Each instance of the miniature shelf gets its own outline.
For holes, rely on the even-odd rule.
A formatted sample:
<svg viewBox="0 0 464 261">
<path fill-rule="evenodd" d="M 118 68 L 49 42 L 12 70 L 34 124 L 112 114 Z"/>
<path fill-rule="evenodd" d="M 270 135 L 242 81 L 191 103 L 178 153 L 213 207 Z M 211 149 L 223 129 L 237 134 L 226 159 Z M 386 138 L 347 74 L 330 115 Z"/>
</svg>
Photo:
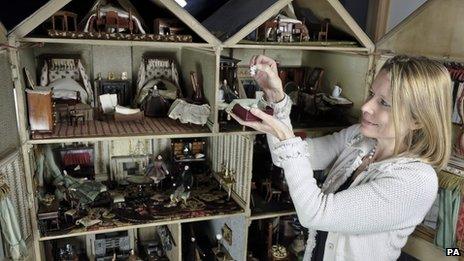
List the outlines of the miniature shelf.
<svg viewBox="0 0 464 261">
<path fill-rule="evenodd" d="M 275 212 L 275 211 L 264 213 L 252 213 L 251 217 L 250 215 L 250 220 L 258 220 L 272 218 L 286 216 L 295 215 L 297 211 L 293 210 L 287 210 L 289 211 L 285 211 Z"/>
<path fill-rule="evenodd" d="M 107 40 L 85 39 L 72 39 L 36 37 L 27 37 L 19 39 L 20 42 L 39 43 L 53 43 L 76 44 L 99 45 L 122 46 L 148 46 L 160 48 L 185 47 L 210 48 L 214 46 L 207 43 L 199 43 L 177 42 L 172 42 L 150 41 L 141 41 L 119 40 Z"/>
<path fill-rule="evenodd" d="M 353 124 L 330 124 L 326 126 L 324 126 L 321 124 L 314 123 L 313 126 L 306 126 L 298 124 L 294 124 L 293 129 L 294 132 L 329 132 L 338 131 L 344 128 L 351 126 Z M 250 135 L 263 134 L 262 132 L 253 130 L 253 129 L 246 127 L 244 131 L 242 127 L 243 126 L 236 126 L 232 126 L 225 130 L 221 125 L 220 129 L 220 133 L 223 134 L 233 135 L 240 134 L 248 134 Z"/>
<path fill-rule="evenodd" d="M 98 138 L 98 140 L 111 139 L 124 136 L 134 138 L 134 136 L 151 136 L 168 137 L 172 136 L 181 137 L 185 136 L 192 137 L 196 136 L 200 137 L 208 136 L 210 130 L 205 126 L 201 126 L 190 124 L 182 124 L 175 120 L 168 118 L 152 118 L 146 117 L 143 123 L 133 122 L 99 121 L 95 120 L 77 124 L 76 126 L 65 123 L 57 123 L 52 133 L 40 133 L 36 132 L 31 134 L 31 143 L 44 143 L 61 142 L 60 139 L 78 139 L 75 141 L 92 140 L 88 138 Z"/>
<path fill-rule="evenodd" d="M 269 201 L 271 202 L 266 201 L 261 195 L 257 193 L 252 194 L 254 205 L 250 206 L 251 210 L 251 219 L 262 219 L 271 217 L 291 215 L 295 212 L 293 204 L 289 199 L 287 202 L 280 201 L 282 202 Z"/>
<path fill-rule="evenodd" d="M 196 187 L 192 188 L 190 196 L 186 202 L 179 202 L 173 205 L 170 196 L 174 189 L 168 189 L 154 190 L 150 187 L 146 187 L 141 191 L 138 185 L 131 185 L 127 187 L 122 187 L 109 190 L 110 194 L 121 194 L 126 200 L 120 203 L 111 203 L 111 207 L 88 207 L 82 212 L 75 217 L 64 216 L 60 221 L 59 230 L 51 229 L 47 226 L 41 228 L 41 241 L 74 236 L 117 231 L 168 224 L 214 219 L 221 217 L 226 217 L 243 214 L 244 210 L 239 204 L 232 199 L 228 200 L 227 192 L 219 188 L 218 183 L 211 180 L 209 176 L 203 176 Z M 89 215 L 101 222 L 87 227 L 81 225 L 77 225 L 79 220 L 84 219 L 88 219 Z M 43 207 L 38 210 L 44 215 L 52 215 L 44 212 L 48 207 Z"/>
<path fill-rule="evenodd" d="M 85 235 L 106 233 L 110 232 L 123 231 L 131 229 L 143 228 L 154 227 L 164 225 L 172 224 L 193 222 L 211 220 L 222 218 L 238 216 L 243 215 L 243 211 L 238 212 L 234 213 L 219 215 L 214 215 L 198 217 L 191 218 L 175 219 L 176 218 L 171 219 L 159 220 L 159 221 L 141 224 L 135 224 L 125 223 L 125 225 L 118 227 L 104 229 L 92 230 L 78 232 L 66 234 L 57 235 L 49 236 L 43 236 L 39 238 L 39 241 L 45 241 L 63 238 L 67 238 L 72 237 Z"/>
<path fill-rule="evenodd" d="M 363 47 L 359 47 L 348 44 L 346 45 L 338 45 L 329 44 L 332 42 L 304 42 L 284 43 L 280 43 L 266 42 L 268 43 L 260 42 L 256 42 L 248 41 L 242 44 L 237 44 L 229 46 L 225 46 L 225 48 L 246 49 L 265 49 L 288 50 L 312 50 L 331 51 L 354 52 L 368 52 L 370 49 Z"/>
</svg>

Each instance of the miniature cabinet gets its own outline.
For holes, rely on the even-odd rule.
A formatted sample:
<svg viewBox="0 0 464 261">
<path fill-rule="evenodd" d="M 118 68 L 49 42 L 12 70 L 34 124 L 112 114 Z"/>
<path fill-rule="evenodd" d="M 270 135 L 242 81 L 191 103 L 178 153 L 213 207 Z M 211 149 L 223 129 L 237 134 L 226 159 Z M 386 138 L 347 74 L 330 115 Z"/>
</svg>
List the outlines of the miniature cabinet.
<svg viewBox="0 0 464 261">
<path fill-rule="evenodd" d="M 231 57 L 233 64 L 232 69 L 242 66 L 245 70 L 252 55 L 264 54 L 278 60 L 280 66 L 294 75 L 298 68 L 324 68 L 324 73 L 313 88 L 329 93 L 335 84 L 341 85 L 345 96 L 354 102 L 354 106 L 346 111 L 352 123 L 359 115 L 359 109 L 373 74 L 371 69 L 374 65 L 373 44 L 337 0 L 294 1 L 300 7 L 312 10 L 321 21 L 330 17 L 331 25 L 345 32 L 347 39 L 328 41 L 323 34 L 323 41 L 314 40 L 303 44 L 263 42 L 252 42 L 244 39 L 291 2 L 287 0 L 268 1 L 255 19 L 251 19 L 222 41 L 209 31 L 192 15 L 171 0 L 161 0 L 159 4 L 193 30 L 195 42 L 173 42 L 151 41 L 129 30 L 129 38 L 123 39 L 124 34 L 107 35 L 100 33 L 101 38 L 86 38 L 92 31 L 79 38 L 79 33 L 73 33 L 71 38 L 65 38 L 69 33 L 57 32 L 64 39 L 35 36 L 41 30 L 29 26 L 19 27 L 10 40 L 18 44 L 36 42 L 45 43 L 41 48 L 10 49 L 11 60 L 18 68 L 27 67 L 35 78 L 39 75 L 36 57 L 51 53 L 76 53 L 81 55 L 85 71 L 93 83 L 99 72 L 126 71 L 135 79 L 118 82 L 99 81 L 97 85 L 98 93 L 118 93 L 118 99 L 129 105 L 130 87 L 135 86 L 139 68 L 146 54 L 177 60 L 179 67 L 179 79 L 184 97 L 192 97 L 194 88 L 189 76 L 191 72 L 195 72 L 211 110 L 207 123 L 203 126 L 182 123 L 168 118 L 146 118 L 144 122 L 106 122 L 95 119 L 77 124 L 58 123 L 53 133 L 29 134 L 25 111 L 25 93 L 16 91 L 21 114 L 19 120 L 22 153 L 29 196 L 34 202 L 30 206 L 34 255 L 35 260 L 46 260 L 49 255 L 59 252 L 96 258 L 95 244 L 106 237 L 101 235 L 118 231 L 128 231 L 123 235 L 108 235 L 129 238 L 129 247 L 142 256 L 157 253 L 156 235 L 144 235 L 159 226 L 168 225 L 176 243 L 166 255 L 171 260 L 185 260 L 192 253 L 200 255 L 203 242 L 190 242 L 188 236 L 191 232 L 188 223 L 197 223 L 210 228 L 203 236 L 212 256 L 229 257 L 235 260 L 246 260 L 249 224 L 264 219 L 295 214 L 283 179 L 257 179 L 255 170 L 269 168 L 269 158 L 255 159 L 254 151 L 259 145 L 257 132 L 235 128 L 220 129 L 219 118 L 220 104 L 217 98 L 223 77 L 220 70 L 222 57 Z M 98 199 L 114 206 L 115 211 L 110 213 L 102 211 L 94 214 L 100 217 L 98 223 L 92 224 L 95 220 L 82 220 L 72 211 L 63 213 L 63 225 L 74 226 L 80 231 L 62 228 L 54 229 L 54 212 L 47 221 L 53 231 L 41 233 L 36 217 L 41 205 L 35 189 L 40 182 L 37 176 L 36 156 L 27 152 L 53 147 L 59 151 L 74 142 L 93 148 L 91 161 L 93 169 L 83 163 L 92 174 L 79 172 L 76 176 L 87 176 L 92 184 L 100 183 L 105 185 L 107 192 L 99 185 Z M 156 186 L 140 174 L 151 156 L 159 154 L 167 158 L 177 157 L 178 165 L 207 162 L 211 176 L 194 175 L 189 200 L 178 202 L 178 208 L 163 210 L 165 215 L 152 216 L 159 209 L 155 202 L 169 203 L 169 194 L 158 193 L 162 188 L 166 190 L 177 181 L 167 179 Z M 312 121 L 296 127 L 295 131 L 305 132 L 309 136 L 323 135 L 345 127 L 348 123 Z M 91 200 L 87 197 L 73 195 L 73 204 L 79 206 Z M 45 7 L 60 10 L 65 4 L 52 1 Z M 14 80 L 16 90 L 25 90 L 22 81 Z M 68 246 L 60 244 L 72 239 L 80 242 Z M 289 81 L 298 82 L 302 76 L 296 73 Z M 202 207 L 205 202 L 212 202 L 207 211 Z M 183 140 L 193 139 L 191 149 Z M 128 254 L 127 245 L 122 244 L 124 255 Z M 191 152 L 184 155 L 185 143 Z M 118 181 L 130 177 L 128 184 Z M 280 175 L 278 169 L 272 169 L 273 174 Z M 107 258 L 102 250 L 97 256 Z M 136 1 L 131 1 L 135 11 L 137 6 Z M 326 37 L 330 40 L 330 28 Z M 135 12 L 129 11 L 131 19 Z M 218 194 L 207 192 L 215 190 Z M 79 192 L 83 188 L 74 188 Z"/>
</svg>

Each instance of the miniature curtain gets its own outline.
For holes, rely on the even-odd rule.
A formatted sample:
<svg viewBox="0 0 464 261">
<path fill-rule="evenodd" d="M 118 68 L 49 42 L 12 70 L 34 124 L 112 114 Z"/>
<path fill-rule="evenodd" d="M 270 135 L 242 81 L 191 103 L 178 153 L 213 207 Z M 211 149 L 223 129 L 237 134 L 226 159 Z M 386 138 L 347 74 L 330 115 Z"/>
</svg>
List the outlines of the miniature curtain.
<svg viewBox="0 0 464 261">
<path fill-rule="evenodd" d="M 146 79 L 146 74 L 145 65 L 143 61 L 142 62 L 140 66 L 138 71 L 137 88 L 135 97 L 137 97 L 140 91 L 144 85 L 147 80 Z"/>
<path fill-rule="evenodd" d="M 27 249 L 24 241 L 22 238 L 20 229 L 16 213 L 10 200 L 7 196 L 9 189 L 7 185 L 4 183 L 0 185 L 0 227 L 4 238 L 9 245 L 9 249 L 10 255 L 12 259 L 17 260 L 26 257 L 27 253 Z"/>
<path fill-rule="evenodd" d="M 86 91 L 87 91 L 88 95 L 88 103 L 91 104 L 93 100 L 93 93 L 89 78 L 86 74 L 83 66 L 80 60 L 78 62 L 78 69 L 81 75 L 82 80 Z"/>
<path fill-rule="evenodd" d="M 42 66 L 41 74 L 41 78 L 40 85 L 43 86 L 47 86 L 49 81 L 48 78 L 48 67 L 47 62 L 45 62 L 43 68 Z"/>
<path fill-rule="evenodd" d="M 461 202 L 457 220 L 456 229 L 456 245 L 461 249 L 463 249 L 464 247 L 464 197 L 461 197 Z"/>
<path fill-rule="evenodd" d="M 451 190 L 449 189 L 441 189 L 439 193 L 439 203 L 438 224 L 438 228 L 435 239 L 435 244 L 443 248 L 450 248 L 456 246 L 455 241 L 456 230 L 456 226 L 460 204 L 461 198 L 461 191 L 457 188 Z"/>
</svg>

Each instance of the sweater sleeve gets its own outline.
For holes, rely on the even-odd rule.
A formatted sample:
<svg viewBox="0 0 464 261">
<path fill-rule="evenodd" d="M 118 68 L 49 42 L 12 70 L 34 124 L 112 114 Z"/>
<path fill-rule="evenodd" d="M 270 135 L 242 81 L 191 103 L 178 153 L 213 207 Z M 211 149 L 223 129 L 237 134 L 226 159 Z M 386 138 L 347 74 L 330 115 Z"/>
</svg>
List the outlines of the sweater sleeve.
<svg viewBox="0 0 464 261">
<path fill-rule="evenodd" d="M 334 232 L 355 234 L 368 233 L 373 233 L 404 228 L 414 226 L 421 222 L 432 205 L 437 194 L 438 186 L 437 175 L 431 166 L 419 162 L 393 165 L 384 171 L 381 178 L 356 186 L 335 194 L 326 194 L 322 193 L 313 177 L 312 165 L 309 159 L 307 144 L 299 138 L 295 138 L 276 144 L 275 153 L 281 162 L 292 199 L 300 221 L 303 226 L 314 229 Z M 366 171 L 359 175 L 364 175 L 369 172 Z"/>
<path fill-rule="evenodd" d="M 328 167 L 340 154 L 346 146 L 349 140 L 351 140 L 359 131 L 359 123 L 335 133 L 321 137 L 315 138 L 308 138 L 305 140 L 309 145 L 309 157 L 313 167 L 316 170 L 322 170 Z M 277 103 L 268 103 L 274 110 L 274 117 L 284 123 L 288 127 L 292 130 L 292 125 L 290 119 L 290 114 L 292 103 L 288 95 L 285 95 L 285 98 L 281 101 Z M 272 135 L 267 134 L 267 139 L 269 146 L 269 148 L 273 148 L 273 146 L 281 141 Z M 271 155 L 274 165 L 279 166 L 281 165 L 273 150 L 271 149 Z M 263 99 L 261 102 L 266 103 Z"/>
</svg>

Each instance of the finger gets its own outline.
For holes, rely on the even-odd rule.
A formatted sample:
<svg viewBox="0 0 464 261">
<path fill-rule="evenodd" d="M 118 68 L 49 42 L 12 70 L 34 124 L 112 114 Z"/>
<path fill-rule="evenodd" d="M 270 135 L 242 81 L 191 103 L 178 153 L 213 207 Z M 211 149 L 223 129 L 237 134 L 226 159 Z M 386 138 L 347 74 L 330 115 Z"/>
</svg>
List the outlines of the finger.
<svg viewBox="0 0 464 261">
<path fill-rule="evenodd" d="M 268 65 L 272 67 L 273 65 L 276 66 L 276 62 L 273 59 L 263 55 L 258 55 L 255 60 L 255 64 L 264 64 Z"/>
<path fill-rule="evenodd" d="M 250 60 L 249 65 L 250 67 L 254 65 L 255 65 L 256 61 L 257 55 L 253 55 L 251 59 Z"/>
<path fill-rule="evenodd" d="M 273 120 L 275 120 L 274 117 L 257 108 L 251 108 L 250 111 L 253 115 L 259 118 L 264 122 L 267 123 Z"/>
<path fill-rule="evenodd" d="M 271 75 L 275 74 L 271 67 L 269 66 L 271 65 L 265 64 L 261 64 L 259 63 L 255 65 L 258 73 L 259 71 L 264 72 L 267 73 L 265 74 Z"/>
<path fill-rule="evenodd" d="M 240 124 L 244 126 L 246 126 L 254 129 L 258 131 L 263 131 L 265 128 L 262 124 L 258 122 L 244 121 L 241 119 L 236 115 L 232 113 L 229 114 Z"/>
</svg>

